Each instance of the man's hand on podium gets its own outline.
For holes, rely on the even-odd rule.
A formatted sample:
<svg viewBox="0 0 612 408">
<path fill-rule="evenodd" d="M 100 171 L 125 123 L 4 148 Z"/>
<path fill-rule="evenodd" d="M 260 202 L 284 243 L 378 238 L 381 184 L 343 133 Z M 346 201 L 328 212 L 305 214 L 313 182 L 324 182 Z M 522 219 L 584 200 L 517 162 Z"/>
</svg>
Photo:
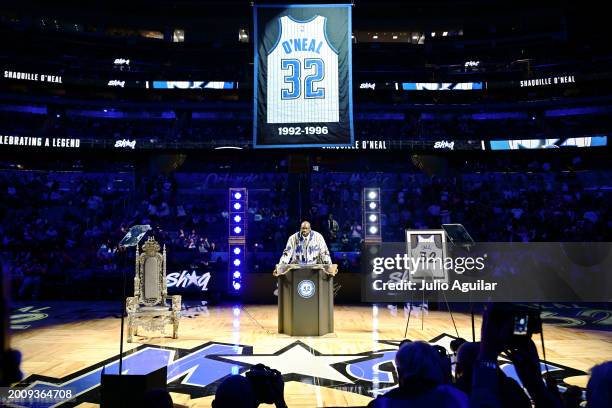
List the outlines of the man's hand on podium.
<svg viewBox="0 0 612 408">
<path fill-rule="evenodd" d="M 336 264 L 330 264 L 325 270 L 328 275 L 334 276 L 337 274 L 338 270 L 338 265 Z"/>
<path fill-rule="evenodd" d="M 277 264 L 273 272 L 273 276 L 277 277 L 283 275 L 284 275 L 291 270 L 290 266 L 287 264 Z"/>
</svg>

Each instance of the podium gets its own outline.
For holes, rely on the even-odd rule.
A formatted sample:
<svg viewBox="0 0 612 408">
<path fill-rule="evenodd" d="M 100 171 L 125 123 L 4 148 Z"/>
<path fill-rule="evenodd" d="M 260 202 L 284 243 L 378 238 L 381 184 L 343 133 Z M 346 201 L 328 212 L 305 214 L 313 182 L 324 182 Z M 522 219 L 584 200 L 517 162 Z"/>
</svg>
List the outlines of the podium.
<svg viewBox="0 0 612 408">
<path fill-rule="evenodd" d="M 334 331 L 333 314 L 333 277 L 337 271 L 337 265 L 313 264 L 309 265 L 297 264 L 277 265 L 274 275 L 278 277 L 278 332 L 294 336 L 320 336 Z"/>
</svg>

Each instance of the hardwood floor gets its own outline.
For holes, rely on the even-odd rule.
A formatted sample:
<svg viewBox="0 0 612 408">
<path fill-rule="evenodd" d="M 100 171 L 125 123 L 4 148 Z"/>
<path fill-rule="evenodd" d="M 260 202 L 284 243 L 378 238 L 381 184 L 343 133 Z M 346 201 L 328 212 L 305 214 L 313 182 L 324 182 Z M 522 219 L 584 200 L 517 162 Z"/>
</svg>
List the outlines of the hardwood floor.
<svg viewBox="0 0 612 408">
<path fill-rule="evenodd" d="M 289 407 L 342 406 L 365 406 L 371 398 L 373 391 L 394 385 L 376 382 L 349 371 L 347 362 L 367 356 L 376 357 L 376 353 L 397 348 L 392 342 L 403 339 L 406 320 L 406 311 L 373 306 L 335 306 L 335 333 L 321 337 L 291 337 L 277 333 L 277 308 L 272 305 L 227 305 L 187 309 L 181 321 L 179 339 L 173 339 L 150 333 L 143 337 L 136 337 L 134 343 L 124 343 L 124 351 L 129 351 L 144 345 L 181 349 L 183 354 L 208 342 L 225 343 L 231 345 L 252 346 L 253 355 L 278 355 L 252 358 L 226 355 L 222 359 L 235 365 L 234 370 L 241 370 L 257 360 L 270 361 L 282 367 L 286 376 L 285 396 Z M 119 353 L 120 320 L 112 312 L 100 314 L 100 310 L 110 309 L 108 304 L 90 303 L 71 306 L 63 304 L 59 309 L 52 305 L 46 312 L 50 316 L 45 323 L 13 332 L 12 346 L 23 353 L 22 369 L 26 375 L 39 375 L 59 379 L 115 359 Z M 549 362 L 587 372 L 593 365 L 612 359 L 612 332 L 578 329 L 545 325 L 546 357 Z M 412 311 L 407 338 L 429 341 L 443 334 L 456 335 L 448 313 L 438 311 L 425 313 L 422 322 L 420 309 Z M 209 407 L 214 396 L 192 397 L 175 382 L 170 388 L 176 406 L 191 407 Z M 454 313 L 459 336 L 471 339 L 471 324 L 469 314 Z M 567 384 L 586 385 L 586 375 L 574 375 L 565 379 Z M 391 375 L 389 367 L 380 366 L 380 375 Z M 476 323 L 478 338 L 481 319 L 477 316 Z M 71 310 L 79 309 L 79 316 L 72 316 Z M 98 406 L 85 401 L 81 407 Z M 542 358 L 540 342 L 535 340 Z M 213 392 L 210 387 L 202 395 Z M 90 319 L 88 310 L 95 311 Z M 439 340 L 448 342 L 449 337 Z"/>
</svg>

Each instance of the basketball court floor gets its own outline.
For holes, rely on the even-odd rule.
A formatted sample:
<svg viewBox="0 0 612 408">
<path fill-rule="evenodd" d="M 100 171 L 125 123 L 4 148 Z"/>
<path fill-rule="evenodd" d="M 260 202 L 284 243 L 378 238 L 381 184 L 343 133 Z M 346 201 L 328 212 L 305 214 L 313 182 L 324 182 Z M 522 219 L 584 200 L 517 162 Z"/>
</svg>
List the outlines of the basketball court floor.
<svg viewBox="0 0 612 408">
<path fill-rule="evenodd" d="M 231 305 L 208 306 L 195 303 L 187 305 L 181 320 L 178 339 L 171 339 L 169 330 L 165 337 L 158 333 L 143 332 L 130 343 L 124 343 L 123 370 L 129 374 L 144 374 L 164 365 L 168 366 L 168 388 L 177 407 L 210 407 L 216 387 L 225 376 L 246 371 L 251 364 L 263 363 L 282 372 L 285 380 L 285 397 L 289 407 L 350 407 L 365 406 L 375 396 L 395 386 L 396 380 L 392 361 L 399 342 L 403 339 L 408 310 L 385 305 L 335 306 L 335 333 L 320 337 L 291 337 L 277 333 L 277 307 L 273 305 Z M 103 367 L 109 372 L 117 371 L 119 353 L 120 315 L 118 302 L 48 302 L 18 305 L 11 317 L 12 347 L 22 351 L 24 379 L 19 386 L 43 389 L 71 389 L 78 399 L 76 407 L 98 407 L 100 377 Z M 566 385 L 586 386 L 588 368 L 612 358 L 612 319 L 609 312 L 574 305 L 544 308 L 544 331 L 548 371 Z M 447 347 L 457 335 L 447 311 L 422 311 L 417 307 L 412 310 L 407 338 L 432 342 Z M 458 334 L 469 341 L 472 337 L 470 314 L 454 313 Z M 502 363 L 502 368 L 511 376 L 514 372 L 511 365 Z M 478 340 L 481 319 L 476 316 L 476 335 Z M 537 337 L 536 342 L 542 359 L 541 343 Z"/>
</svg>

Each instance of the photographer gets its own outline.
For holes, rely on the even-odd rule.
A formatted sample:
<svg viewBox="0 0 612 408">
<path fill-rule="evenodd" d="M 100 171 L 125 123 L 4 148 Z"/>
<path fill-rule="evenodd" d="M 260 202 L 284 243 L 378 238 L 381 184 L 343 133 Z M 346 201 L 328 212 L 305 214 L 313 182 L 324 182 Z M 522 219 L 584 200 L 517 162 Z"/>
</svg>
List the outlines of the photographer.
<svg viewBox="0 0 612 408">
<path fill-rule="evenodd" d="M 458 350 L 456 368 L 455 370 L 456 386 L 470 396 L 472 392 L 472 380 L 474 367 L 477 361 L 480 349 L 480 342 L 466 342 L 461 345 Z M 498 396 L 501 408 L 532 408 L 531 401 L 522 388 L 515 380 L 505 375 L 502 370 L 498 368 L 496 372 L 497 379 L 496 383 L 498 388 Z"/>
<path fill-rule="evenodd" d="M 530 315 L 531 319 L 525 319 L 525 325 L 529 320 L 533 323 L 527 325 L 523 334 L 523 328 L 517 328 L 517 322 L 523 321 L 518 316 L 524 314 L 517 311 L 505 310 L 498 304 L 490 304 L 483 313 L 480 347 L 476 361 L 472 370 L 472 388 L 470 398 L 470 407 L 503 407 L 501 384 L 497 362 L 499 355 L 504 351 L 512 362 L 520 379 L 533 401 L 536 408 L 562 408 L 562 403 L 556 390 L 552 391 L 547 388 L 541 375 L 539 359 L 535 345 L 531 339 L 532 334 L 541 330 L 541 323 L 538 315 Z"/>
<path fill-rule="evenodd" d="M 237 375 L 233 375 L 224 380 L 217 389 L 215 394 L 215 398 L 212 403 L 212 408 L 253 408 L 258 406 L 262 403 L 269 404 L 273 404 L 278 408 L 287 408 L 284 398 L 284 382 L 281 373 L 262 364 L 257 364 L 244 374 L 245 376 Z"/>
<path fill-rule="evenodd" d="M 448 383 L 448 376 L 446 372 L 448 365 L 445 360 L 441 358 L 440 352 L 427 343 L 420 341 L 402 343 L 396 355 L 395 360 L 399 383 L 399 387 L 392 390 L 370 402 L 368 407 L 378 408 L 405 407 L 417 408 L 442 407 L 446 408 L 455 407 L 467 407 L 467 398 L 465 394 Z"/>
</svg>

